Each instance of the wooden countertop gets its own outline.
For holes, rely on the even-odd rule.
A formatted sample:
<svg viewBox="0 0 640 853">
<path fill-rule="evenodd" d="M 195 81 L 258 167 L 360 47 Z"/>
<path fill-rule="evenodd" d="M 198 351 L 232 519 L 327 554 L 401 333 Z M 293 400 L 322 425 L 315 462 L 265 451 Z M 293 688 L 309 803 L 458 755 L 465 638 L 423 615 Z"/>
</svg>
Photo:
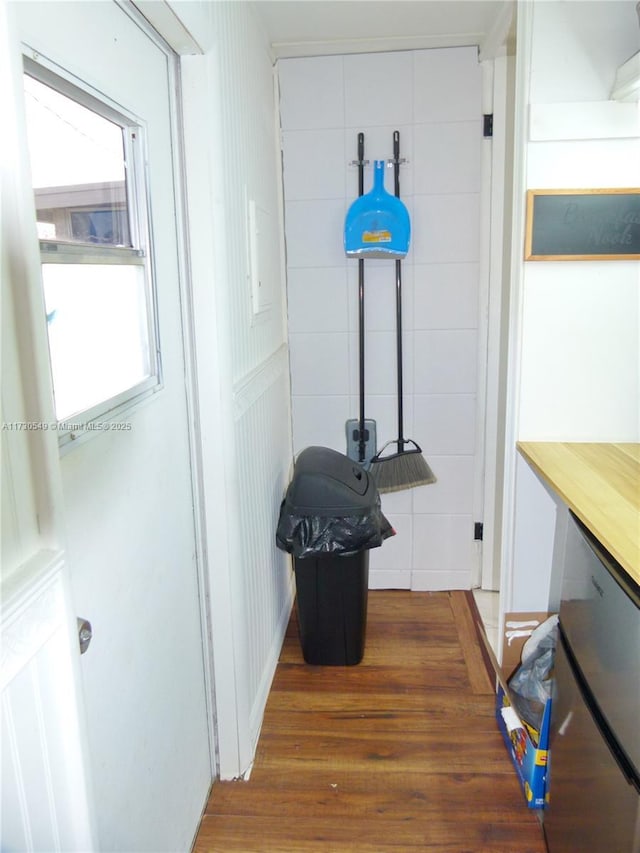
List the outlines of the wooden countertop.
<svg viewBox="0 0 640 853">
<path fill-rule="evenodd" d="M 583 443 L 517 442 L 518 450 L 532 467 L 560 497 L 638 584 L 640 584 L 640 443 Z"/>
</svg>

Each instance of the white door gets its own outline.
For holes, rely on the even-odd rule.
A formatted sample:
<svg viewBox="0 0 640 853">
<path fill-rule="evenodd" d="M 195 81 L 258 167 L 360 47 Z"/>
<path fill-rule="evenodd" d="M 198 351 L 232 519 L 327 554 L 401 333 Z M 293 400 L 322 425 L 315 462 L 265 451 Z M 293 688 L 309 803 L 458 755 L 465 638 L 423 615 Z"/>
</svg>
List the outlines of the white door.
<svg viewBox="0 0 640 853">
<path fill-rule="evenodd" d="M 119 124 L 136 126 L 123 132 L 127 153 L 126 181 L 130 231 L 145 226 L 144 251 L 116 249 L 107 265 L 94 261 L 102 241 L 128 244 L 128 238 L 112 238 L 116 210 L 97 197 L 55 202 L 84 241 L 97 245 L 69 250 L 68 264 L 52 259 L 46 308 L 51 352 L 58 352 L 58 363 L 52 366 L 58 418 L 74 424 L 62 432 L 60 469 L 72 596 L 78 614 L 90 620 L 94 636 L 81 664 L 99 848 L 112 851 L 185 850 L 191 845 L 212 776 L 203 657 L 190 458 L 188 410 L 181 319 L 180 276 L 172 143 L 173 58 L 117 3 L 17 3 L 15 9 L 28 70 L 37 79 L 30 97 L 52 119 L 90 140 L 93 130 L 79 130 L 47 91 L 36 88 L 42 83 L 64 97 L 86 94 L 85 108 Z M 100 392 L 98 351 L 107 350 L 122 387 Z M 70 394 L 64 378 L 65 361 L 85 377 L 85 407 Z M 83 304 L 90 315 L 72 348 L 65 318 Z M 57 225 L 44 211 L 41 236 L 55 238 Z M 125 282 L 99 279 L 110 263 L 122 272 Z M 97 192 L 96 187 L 119 182 L 84 180 L 83 192 Z M 132 283 L 124 302 L 112 302 L 113 292 Z M 140 331 L 142 343 L 136 355 L 127 336 Z M 138 389 L 135 394 L 120 393 L 130 382 Z M 134 312 L 130 323 L 120 321 L 125 310 Z M 55 327 L 65 330 L 56 343 Z M 129 167 L 137 157 L 136 177 Z"/>
</svg>

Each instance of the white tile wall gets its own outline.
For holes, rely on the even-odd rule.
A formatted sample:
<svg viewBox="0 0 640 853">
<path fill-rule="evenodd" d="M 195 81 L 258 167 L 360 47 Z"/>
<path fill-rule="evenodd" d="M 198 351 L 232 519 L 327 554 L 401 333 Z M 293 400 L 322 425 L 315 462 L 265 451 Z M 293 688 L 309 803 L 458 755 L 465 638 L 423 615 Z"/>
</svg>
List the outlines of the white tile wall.
<svg viewBox="0 0 640 853">
<path fill-rule="evenodd" d="M 480 241 L 481 77 L 475 47 L 279 60 L 283 151 L 294 442 L 295 451 L 316 443 L 345 452 L 345 420 L 358 417 L 358 264 L 343 255 L 344 215 L 357 194 L 357 132 L 365 133 L 365 157 L 370 160 L 391 158 L 393 130 L 401 131 L 401 194 L 412 218 L 412 245 L 402 268 L 405 435 L 418 441 L 438 478 L 437 484 L 382 496 L 383 509 L 398 534 L 370 554 L 370 586 L 427 589 L 469 588 L 477 555 L 473 541 L 473 496 L 477 465 L 475 453 Z M 395 264 L 369 260 L 365 265 L 366 364 L 367 416 L 377 422 L 378 448 L 397 435 L 395 340 Z M 365 172 L 365 193 L 372 185 L 372 167 Z M 392 170 L 386 172 L 386 189 L 393 191 Z"/>
<path fill-rule="evenodd" d="M 372 550 L 370 556 L 370 572 L 385 571 L 399 571 L 398 567 L 404 567 L 405 572 L 411 566 L 412 554 L 412 536 L 413 518 L 409 513 L 397 514 L 387 511 L 387 517 L 390 523 L 396 531 L 396 535 L 388 539 L 382 548 Z"/>
<path fill-rule="evenodd" d="M 299 396 L 292 397 L 292 418 L 295 425 L 293 449 L 296 455 L 305 447 L 317 445 L 331 447 L 344 452 L 345 444 L 345 423 L 347 419 L 355 416 L 356 409 L 348 396 Z"/>
<path fill-rule="evenodd" d="M 413 491 L 413 510 L 417 515 L 432 514 L 460 514 L 471 515 L 472 511 L 473 482 L 474 472 L 473 464 L 474 460 L 472 455 L 452 456 L 441 455 L 433 458 L 437 458 L 438 480 L 435 484 L 418 488 Z"/>
<path fill-rule="evenodd" d="M 410 51 L 393 53 L 354 55 L 345 56 L 343 69 L 344 79 L 345 126 L 359 130 L 383 124 L 394 125 L 411 124 L 413 120 L 413 90 L 414 86 L 413 69 L 413 55 Z"/>
<path fill-rule="evenodd" d="M 345 367 L 348 362 L 348 335 L 344 333 L 329 333 L 290 334 L 290 351 L 292 392 L 294 396 L 307 394 L 312 391 L 314 395 L 331 395 L 340 396 L 349 394 L 349 375 Z"/>
<path fill-rule="evenodd" d="M 344 199 L 322 199 L 320 200 L 299 200 L 286 202 L 285 223 L 287 258 L 288 267 L 292 269 L 299 268 L 319 268 L 344 266 L 345 256 L 341 240 L 336 240 L 336 233 L 341 234 L 343 229 L 346 210 L 346 205 Z"/>
<path fill-rule="evenodd" d="M 444 263 L 477 262 L 479 257 L 479 195 L 475 193 L 460 194 L 420 195 L 414 197 L 412 231 L 413 255 L 417 264 Z"/>
<path fill-rule="evenodd" d="M 344 128 L 344 73 L 342 56 L 294 59 L 286 60 L 286 79 L 281 77 L 285 82 L 286 89 L 281 98 L 281 125 L 284 130 Z"/>
<path fill-rule="evenodd" d="M 333 268 L 291 268 L 288 277 L 288 311 L 290 328 L 298 333 L 325 332 L 349 332 L 349 303 L 350 293 L 347 286 L 347 271 L 344 266 Z"/>
<path fill-rule="evenodd" d="M 475 48 L 459 48 L 455 49 L 437 49 L 414 52 L 414 120 L 417 125 L 421 123 L 478 120 L 480 113 L 481 79 L 477 62 L 477 53 Z"/>
<path fill-rule="evenodd" d="M 481 129 L 479 121 L 463 122 L 439 123 L 435 134 L 433 123 L 415 126 L 414 133 L 415 153 L 414 192 L 420 194 L 480 192 L 480 150 L 478 140 Z"/>
<path fill-rule="evenodd" d="M 476 388 L 477 358 L 477 336 L 475 330 L 447 330 L 439 329 L 435 330 L 414 332 L 414 350 L 416 354 L 414 373 L 414 389 L 416 394 L 474 393 Z"/>
<path fill-rule="evenodd" d="M 287 153 L 287 168 L 289 176 L 284 188 L 286 200 L 305 199 L 344 199 L 346 190 L 344 162 L 345 154 L 345 132 L 343 128 L 336 129 L 323 129 L 288 131 L 283 132 L 283 143 Z"/>
<path fill-rule="evenodd" d="M 414 266 L 413 309 L 413 321 L 415 329 L 476 329 L 478 321 L 478 296 L 477 292 L 478 272 L 477 264 L 469 263 L 463 264 L 452 263 L 448 264 L 423 264 Z"/>
<path fill-rule="evenodd" d="M 414 422 L 413 427 L 425 452 L 440 455 L 473 455 L 475 451 L 475 437 L 476 403 L 475 395 L 469 394 L 424 395 L 426 394 L 414 395 L 413 405 L 414 411 Z"/>
</svg>

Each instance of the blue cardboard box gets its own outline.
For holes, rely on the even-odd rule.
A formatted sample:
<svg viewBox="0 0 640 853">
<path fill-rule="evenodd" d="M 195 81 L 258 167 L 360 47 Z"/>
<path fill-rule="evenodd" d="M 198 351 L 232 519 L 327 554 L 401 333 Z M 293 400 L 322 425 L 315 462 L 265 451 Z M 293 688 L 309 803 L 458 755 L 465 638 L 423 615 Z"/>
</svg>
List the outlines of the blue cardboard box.
<svg viewBox="0 0 640 853">
<path fill-rule="evenodd" d="M 496 718 L 506 746 L 513 763 L 529 808 L 544 808 L 547 796 L 547 771 L 551 706 L 551 700 L 547 701 L 544 709 L 541 727 L 539 732 L 520 720 L 512 707 L 510 697 L 499 684 L 496 702 Z"/>
<path fill-rule="evenodd" d="M 548 801 L 547 774 L 551 712 L 551 698 L 546 702 L 539 732 L 521 719 L 513 706 L 508 681 L 519 665 L 522 647 L 534 629 L 548 618 L 550 613 L 505 613 L 505 633 L 502 646 L 502 665 L 498 664 L 496 657 L 487 640 L 485 642 L 497 679 L 496 710 L 496 720 L 521 785 L 527 806 L 533 809 L 543 809 Z"/>
</svg>

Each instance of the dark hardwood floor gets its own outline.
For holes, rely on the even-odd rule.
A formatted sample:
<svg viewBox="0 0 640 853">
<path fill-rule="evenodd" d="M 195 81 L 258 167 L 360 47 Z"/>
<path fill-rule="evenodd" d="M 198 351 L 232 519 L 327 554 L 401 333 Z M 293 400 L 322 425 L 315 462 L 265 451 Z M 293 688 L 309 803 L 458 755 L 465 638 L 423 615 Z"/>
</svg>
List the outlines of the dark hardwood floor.
<svg viewBox="0 0 640 853">
<path fill-rule="evenodd" d="M 545 853 L 540 824 L 534 812 L 528 810 L 494 719 L 494 692 L 478 644 L 473 618 L 465 592 L 415 593 L 400 591 L 370 591 L 365 659 L 356 667 L 312 667 L 303 663 L 293 614 L 268 702 L 253 772 L 248 782 L 219 782 L 214 785 L 194 848 L 197 853 L 240 851 L 247 853 L 302 853 L 309 851 L 344 853 L 394 853 L 398 851 L 447 851 L 451 853 Z"/>
</svg>

